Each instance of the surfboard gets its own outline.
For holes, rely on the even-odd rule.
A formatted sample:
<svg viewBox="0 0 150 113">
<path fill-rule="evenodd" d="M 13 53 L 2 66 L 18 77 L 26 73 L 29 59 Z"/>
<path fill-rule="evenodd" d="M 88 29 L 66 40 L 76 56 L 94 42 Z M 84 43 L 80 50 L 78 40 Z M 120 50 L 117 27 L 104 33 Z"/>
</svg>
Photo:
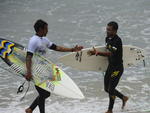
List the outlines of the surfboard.
<svg viewBox="0 0 150 113">
<path fill-rule="evenodd" d="M 82 99 L 85 97 L 79 88 L 72 79 L 55 64 L 53 63 L 49 60 L 45 58 L 45 57 L 38 54 L 34 54 L 32 60 L 32 72 L 33 78 L 32 82 L 36 85 L 48 91 L 57 95 L 67 97 L 69 98 Z M 15 72 L 18 76 L 23 77 L 25 76 L 26 72 L 26 53 L 27 51 L 25 47 L 19 44 L 8 40 L 3 38 L 0 38 L 0 56 L 5 63 L 9 66 L 11 70 Z"/>
<path fill-rule="evenodd" d="M 92 50 L 92 48 L 86 48 L 81 51 L 76 53 L 76 52 L 69 54 L 63 56 L 59 58 L 59 61 L 65 65 L 67 66 L 71 66 L 73 68 L 78 69 L 82 71 L 100 71 L 105 72 L 107 68 L 108 64 L 108 58 L 103 56 L 98 56 L 92 55 L 94 56 L 88 56 L 87 53 L 89 50 Z M 129 45 L 123 45 L 123 62 L 124 68 L 125 68 L 135 65 L 141 61 L 143 61 L 145 56 L 144 51 L 144 50 L 138 47 Z M 105 46 L 96 46 L 95 49 L 99 51 L 105 52 L 107 51 Z"/>
</svg>

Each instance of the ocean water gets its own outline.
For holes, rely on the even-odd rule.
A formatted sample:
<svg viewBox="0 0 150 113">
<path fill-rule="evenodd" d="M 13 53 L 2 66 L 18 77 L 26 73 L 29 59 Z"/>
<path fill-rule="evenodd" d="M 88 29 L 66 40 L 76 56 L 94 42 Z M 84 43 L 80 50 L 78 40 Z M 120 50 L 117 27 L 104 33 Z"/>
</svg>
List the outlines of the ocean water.
<svg viewBox="0 0 150 113">
<path fill-rule="evenodd" d="M 114 107 L 114 113 L 144 113 L 150 111 L 150 56 L 149 58 L 150 52 L 150 4 L 150 0 L 0 0 L 0 36 L 5 37 L 10 40 L 15 41 L 27 47 L 28 40 L 34 33 L 33 26 L 34 22 L 38 19 L 42 19 L 48 22 L 49 26 L 49 32 L 47 37 L 58 45 L 69 47 L 72 47 L 77 44 L 85 47 L 91 47 L 97 45 L 104 45 L 105 37 L 105 28 L 108 22 L 113 20 L 118 22 L 119 26 L 118 34 L 123 39 L 123 44 L 127 44 L 137 46 L 143 48 L 146 52 L 146 67 L 144 67 L 142 62 L 135 66 L 125 69 L 124 73 L 117 88 L 126 95 L 130 97 L 126 107 L 122 112 L 121 107 L 121 101 L 117 98 Z M 103 85 L 103 74 L 100 72 L 81 72 L 61 64 L 56 60 L 61 56 L 68 53 L 61 53 L 57 52 L 49 51 L 49 57 L 52 61 L 61 66 L 66 73 L 72 78 L 81 89 L 84 94 L 86 98 L 83 100 L 70 99 L 62 97 L 56 95 L 52 95 L 46 102 L 46 113 L 103 113 L 107 110 L 108 104 L 108 94 L 104 92 Z M 32 84 L 30 89 L 26 97 L 23 101 L 19 101 L 23 94 L 17 94 L 17 89 L 20 84 L 25 80 L 18 77 L 13 74 L 6 71 L 0 68 L 0 113 L 23 113 L 25 109 L 30 105 L 37 95 L 37 93 Z M 39 113 L 38 107 L 33 113 Z M 4 66 L 1 60 L 0 65 Z"/>
</svg>

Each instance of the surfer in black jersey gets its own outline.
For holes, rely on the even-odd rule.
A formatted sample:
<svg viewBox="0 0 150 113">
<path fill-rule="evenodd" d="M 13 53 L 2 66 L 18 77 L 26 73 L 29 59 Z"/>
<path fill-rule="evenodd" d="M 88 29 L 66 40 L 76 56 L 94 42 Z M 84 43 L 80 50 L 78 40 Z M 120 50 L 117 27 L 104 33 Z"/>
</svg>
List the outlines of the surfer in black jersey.
<svg viewBox="0 0 150 113">
<path fill-rule="evenodd" d="M 107 30 L 107 35 L 106 40 L 105 38 L 107 52 L 104 52 L 96 51 L 96 49 L 88 51 L 89 56 L 90 55 L 94 55 L 99 56 L 97 55 L 104 56 L 108 57 L 108 61 L 109 63 L 105 74 L 104 81 L 104 87 L 105 91 L 109 94 L 109 105 L 108 109 L 106 113 L 113 113 L 113 108 L 116 96 L 120 98 L 122 101 L 122 109 L 124 108 L 126 103 L 128 99 L 128 97 L 123 95 L 123 94 L 116 89 L 117 86 L 122 75 L 124 70 L 123 63 L 123 58 L 122 60 L 123 54 L 122 41 L 120 37 L 117 35 L 118 25 L 116 22 L 112 21 L 107 24 L 106 32 Z"/>
<path fill-rule="evenodd" d="M 79 51 L 84 47 L 80 46 L 76 46 L 73 48 L 69 48 L 58 46 L 55 44 L 49 41 L 48 37 L 47 39 L 46 37 L 48 30 L 48 24 L 44 21 L 40 19 L 39 21 L 38 19 L 34 25 L 34 27 L 36 34 L 32 37 L 31 38 L 29 42 L 28 47 L 26 59 L 26 63 L 27 73 L 25 77 L 29 82 L 32 78 L 32 58 L 34 54 L 35 53 L 39 53 L 37 54 L 44 55 L 45 57 L 46 51 L 47 48 L 57 51 L 66 52 L 70 52 Z M 45 113 L 45 99 L 49 97 L 50 96 L 50 92 L 47 91 L 35 85 L 35 87 L 39 94 L 39 96 L 37 96 L 37 97 L 31 105 L 31 106 L 24 111 L 27 113 L 32 113 L 34 109 L 38 106 L 39 106 L 40 113 Z"/>
</svg>

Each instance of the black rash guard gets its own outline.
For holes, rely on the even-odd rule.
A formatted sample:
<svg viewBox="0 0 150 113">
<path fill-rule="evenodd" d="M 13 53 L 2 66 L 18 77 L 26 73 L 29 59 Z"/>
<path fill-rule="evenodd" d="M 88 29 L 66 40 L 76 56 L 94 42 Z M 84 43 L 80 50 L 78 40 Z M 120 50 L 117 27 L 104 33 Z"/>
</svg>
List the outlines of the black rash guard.
<svg viewBox="0 0 150 113">
<path fill-rule="evenodd" d="M 123 63 L 122 56 L 123 58 L 123 54 L 122 41 L 118 35 L 116 35 L 116 36 L 112 38 L 106 37 L 106 41 L 105 39 L 106 43 L 106 47 L 112 54 L 112 55 L 108 57 L 109 61 L 109 65 L 116 66 L 121 65 Z"/>
</svg>

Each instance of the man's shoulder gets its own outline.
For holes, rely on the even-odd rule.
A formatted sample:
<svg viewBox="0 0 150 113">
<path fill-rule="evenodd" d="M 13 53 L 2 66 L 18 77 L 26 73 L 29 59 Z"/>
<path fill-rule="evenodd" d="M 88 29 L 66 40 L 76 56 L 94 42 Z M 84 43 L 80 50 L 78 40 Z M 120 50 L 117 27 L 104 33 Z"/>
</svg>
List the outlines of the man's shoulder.
<svg viewBox="0 0 150 113">
<path fill-rule="evenodd" d="M 118 41 L 122 41 L 122 40 L 117 34 L 116 36 L 116 40 Z"/>
<path fill-rule="evenodd" d="M 122 39 L 117 35 L 116 41 L 115 41 L 117 45 L 122 45 Z"/>
<path fill-rule="evenodd" d="M 37 37 L 39 36 L 33 35 L 30 39 L 30 41 L 38 41 L 39 38 Z"/>
<path fill-rule="evenodd" d="M 49 45 L 55 44 L 46 37 L 42 37 L 44 42 L 48 44 L 48 45 L 51 44 Z"/>
<path fill-rule="evenodd" d="M 48 41 L 50 40 L 46 37 L 41 37 L 44 39 L 42 40 Z"/>
<path fill-rule="evenodd" d="M 38 36 L 34 35 L 29 39 L 38 39 Z"/>
</svg>

